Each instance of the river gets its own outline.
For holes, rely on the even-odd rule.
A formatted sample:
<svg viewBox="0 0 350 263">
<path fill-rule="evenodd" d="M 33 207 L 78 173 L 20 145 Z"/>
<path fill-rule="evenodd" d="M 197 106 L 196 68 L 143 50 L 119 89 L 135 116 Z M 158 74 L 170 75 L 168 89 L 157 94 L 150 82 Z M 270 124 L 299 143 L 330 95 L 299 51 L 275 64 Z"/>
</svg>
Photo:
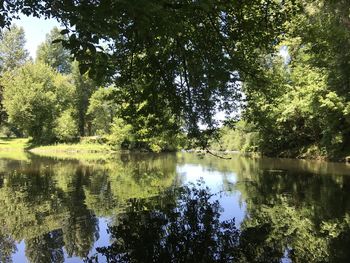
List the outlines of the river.
<svg viewBox="0 0 350 263">
<path fill-rule="evenodd" d="M 41 157 L 29 154 L 3 156 L 0 161 L 0 262 L 106 262 L 108 257 L 118 262 L 350 262 L 350 170 L 350 166 L 345 164 L 298 160 L 262 158 L 250 158 L 233 155 L 231 160 L 224 160 L 216 157 L 191 153 L 163 154 L 125 154 L 95 157 L 91 155 L 83 156 Z"/>
</svg>

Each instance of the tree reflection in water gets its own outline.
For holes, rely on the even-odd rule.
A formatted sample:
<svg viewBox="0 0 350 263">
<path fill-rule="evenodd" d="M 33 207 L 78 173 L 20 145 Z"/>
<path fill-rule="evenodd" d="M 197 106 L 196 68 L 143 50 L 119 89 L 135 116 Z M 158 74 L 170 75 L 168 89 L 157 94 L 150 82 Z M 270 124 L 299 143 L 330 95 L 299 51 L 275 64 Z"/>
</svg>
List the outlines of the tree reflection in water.
<svg viewBox="0 0 350 263">
<path fill-rule="evenodd" d="M 243 263 L 247 262 L 346 263 L 350 261 L 350 177 L 345 175 L 348 170 L 336 169 L 330 174 L 328 170 L 321 173 L 305 172 L 299 167 L 296 171 L 291 168 L 297 164 L 314 164 L 309 162 L 284 162 L 272 164 L 267 161 L 239 158 L 226 162 L 216 159 L 178 159 L 173 154 L 153 156 L 137 156 L 100 163 L 95 161 L 84 164 L 74 161 L 59 161 L 48 159 L 34 159 L 27 163 L 0 159 L 0 262 L 47 262 L 80 261 L 95 252 L 96 244 L 108 247 L 98 249 L 98 256 L 85 261 L 136 262 L 226 262 Z M 219 221 L 237 211 L 230 208 L 223 213 L 216 199 L 229 207 L 228 198 L 210 194 L 201 184 L 177 189 L 184 182 L 184 177 L 178 169 L 179 162 L 186 164 L 199 164 L 206 169 L 219 172 L 221 177 L 215 178 L 216 182 L 222 181 L 222 191 L 229 196 L 239 192 L 245 215 L 239 226 L 232 221 L 226 222 Z M 111 244 L 105 243 L 104 223 L 99 230 L 99 219 L 115 220 L 110 228 Z M 231 181 L 230 174 L 236 172 L 236 178 Z M 288 260 L 282 261 L 286 255 Z"/>
<path fill-rule="evenodd" d="M 17 248 L 15 242 L 11 236 L 7 233 L 6 234 L 7 230 L 3 225 L 0 229 L 0 262 L 12 262 L 12 256 L 11 258 L 12 253 L 16 252 L 17 250 Z"/>
<path fill-rule="evenodd" d="M 175 190 L 169 191 L 156 198 L 139 200 L 134 199 L 130 201 L 128 210 L 118 218 L 118 222 L 113 226 L 108 227 L 114 242 L 109 246 L 97 248 L 98 254 L 88 259 L 88 263 L 97 262 L 104 256 L 108 262 L 279 262 L 283 254 L 280 246 L 264 246 L 265 240 L 270 229 L 268 225 L 262 225 L 253 229 L 246 229 L 243 233 L 236 227 L 234 219 L 227 221 L 221 221 L 220 216 L 222 209 L 214 194 L 210 193 L 208 188 L 203 188 L 201 182 L 195 185 L 191 184 Z M 260 243 L 258 251 L 254 248 Z"/>
</svg>

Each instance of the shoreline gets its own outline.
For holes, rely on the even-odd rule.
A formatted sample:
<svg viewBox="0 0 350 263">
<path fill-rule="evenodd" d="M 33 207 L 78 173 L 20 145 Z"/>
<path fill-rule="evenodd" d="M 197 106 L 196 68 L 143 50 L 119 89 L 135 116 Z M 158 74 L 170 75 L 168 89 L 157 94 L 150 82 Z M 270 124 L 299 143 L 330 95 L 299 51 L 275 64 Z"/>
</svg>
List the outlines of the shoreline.
<svg viewBox="0 0 350 263">
<path fill-rule="evenodd" d="M 106 144 L 90 143 L 60 143 L 49 145 L 29 145 L 29 138 L 0 138 L 0 152 L 29 152 L 35 154 L 65 154 L 111 154 L 121 152 L 145 152 L 145 149 L 133 150 L 117 150 Z M 330 158 L 325 156 L 313 155 L 305 155 L 301 154 L 297 156 L 289 156 L 285 155 L 279 156 L 273 156 L 265 155 L 259 152 L 222 151 L 207 149 L 209 150 L 193 149 L 185 150 L 183 149 L 176 152 L 183 152 L 212 155 L 218 158 L 224 157 L 223 158 L 235 155 L 239 155 L 254 158 L 260 158 L 264 157 L 286 159 L 305 160 L 327 162 L 333 162 L 349 164 L 350 162 L 350 156 L 344 156 L 336 158 Z"/>
</svg>

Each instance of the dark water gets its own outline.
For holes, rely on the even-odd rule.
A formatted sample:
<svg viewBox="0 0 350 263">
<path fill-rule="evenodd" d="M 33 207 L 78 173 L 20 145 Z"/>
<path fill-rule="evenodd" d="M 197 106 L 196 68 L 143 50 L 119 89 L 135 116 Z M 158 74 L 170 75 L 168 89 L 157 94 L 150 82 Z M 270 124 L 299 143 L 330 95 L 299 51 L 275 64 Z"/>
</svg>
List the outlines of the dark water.
<svg viewBox="0 0 350 263">
<path fill-rule="evenodd" d="M 123 155 L 95 160 L 83 156 L 80 160 L 58 159 L 28 155 L 17 160 L 13 157 L 0 159 L 0 262 L 73 262 L 92 261 L 106 262 L 106 256 L 113 262 L 350 262 L 350 166 L 342 164 L 274 159 L 253 159 L 236 156 L 231 160 L 224 160 L 209 156 L 199 156 L 195 154 L 168 154 L 156 155 L 141 154 L 135 155 Z M 179 187 L 202 181 L 198 187 L 191 186 L 181 192 Z"/>
</svg>

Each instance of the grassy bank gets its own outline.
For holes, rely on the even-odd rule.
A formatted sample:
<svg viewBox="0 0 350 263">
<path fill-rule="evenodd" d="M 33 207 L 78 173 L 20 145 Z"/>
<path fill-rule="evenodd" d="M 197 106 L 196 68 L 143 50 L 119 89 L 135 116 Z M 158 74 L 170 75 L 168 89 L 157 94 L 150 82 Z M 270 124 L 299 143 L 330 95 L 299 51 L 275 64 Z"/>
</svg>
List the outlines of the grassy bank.
<svg viewBox="0 0 350 263">
<path fill-rule="evenodd" d="M 13 152 L 28 151 L 36 153 L 99 153 L 112 152 L 112 149 L 108 145 L 96 143 L 73 143 L 71 144 L 59 143 L 51 145 L 40 146 L 36 146 L 31 144 L 29 138 L 0 138 L 0 152 Z"/>
<path fill-rule="evenodd" d="M 29 139 L 25 138 L 0 138 L 0 151 L 23 151 L 29 147 Z"/>
<path fill-rule="evenodd" d="M 1 138 L 0 136 L 0 159 L 7 159 L 22 160 L 24 161 L 28 160 L 28 154 L 25 150 L 29 147 L 29 141 L 28 139 L 8 138 Z"/>
<path fill-rule="evenodd" d="M 57 144 L 41 146 L 31 148 L 30 151 L 35 153 L 46 152 L 68 153 L 93 153 L 110 152 L 112 151 L 110 147 L 108 145 L 93 143 L 81 143 L 67 144 L 63 143 L 61 144 Z"/>
</svg>

